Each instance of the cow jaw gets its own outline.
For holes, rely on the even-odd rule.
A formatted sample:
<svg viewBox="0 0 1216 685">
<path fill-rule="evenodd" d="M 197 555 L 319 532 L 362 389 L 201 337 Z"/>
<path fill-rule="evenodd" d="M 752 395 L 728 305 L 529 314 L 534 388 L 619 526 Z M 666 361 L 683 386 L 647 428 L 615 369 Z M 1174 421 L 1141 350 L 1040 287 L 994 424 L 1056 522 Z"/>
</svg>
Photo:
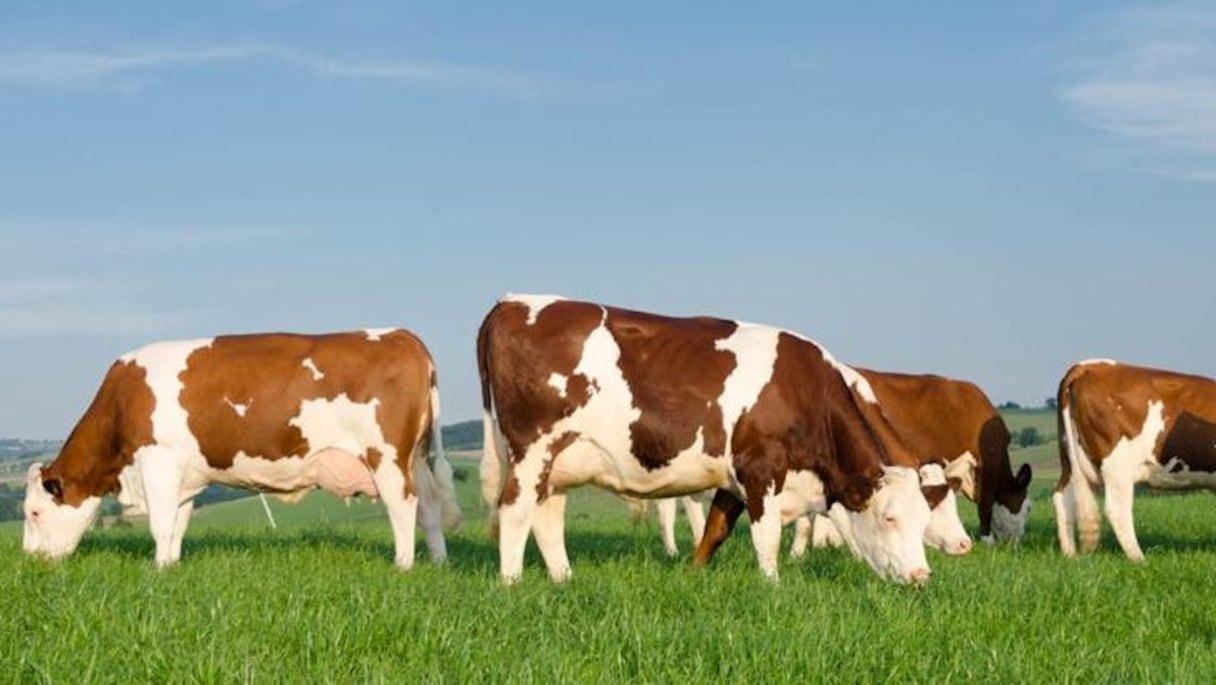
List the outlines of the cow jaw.
<svg viewBox="0 0 1216 685">
<path fill-rule="evenodd" d="M 1021 508 L 1015 513 L 999 502 L 994 503 L 992 513 L 992 530 L 997 540 L 1019 541 L 1024 534 L 1026 523 L 1031 506 L 1031 499 L 1027 496 L 1023 501 Z"/>
<path fill-rule="evenodd" d="M 929 523 L 930 510 L 920 489 L 920 480 L 915 470 L 904 467 L 885 467 L 881 487 L 876 490 L 864 509 L 858 512 L 849 511 L 838 504 L 830 508 L 829 515 L 840 531 L 851 549 L 882 576 L 900 583 L 921 585 L 927 582 L 930 574 L 924 550 L 925 531 Z"/>
<path fill-rule="evenodd" d="M 929 523 L 925 533 L 925 544 L 949 555 L 960 555 L 968 553 L 972 546 L 972 542 L 958 514 L 957 499 L 953 489 L 947 487 L 945 496 L 931 507 Z M 922 484 L 926 486 L 947 486 L 948 484 L 943 468 L 938 464 L 927 464 L 920 467 L 919 472 Z"/>
<path fill-rule="evenodd" d="M 25 517 L 23 540 L 23 548 L 26 554 L 54 559 L 59 559 L 73 553 L 84 533 L 91 525 L 99 512 L 101 501 L 100 497 L 94 496 L 87 497 L 77 506 L 56 503 L 54 499 L 44 488 L 41 475 L 43 470 L 40 464 L 34 464 L 30 468 L 27 478 L 27 488 L 23 508 Z"/>
</svg>

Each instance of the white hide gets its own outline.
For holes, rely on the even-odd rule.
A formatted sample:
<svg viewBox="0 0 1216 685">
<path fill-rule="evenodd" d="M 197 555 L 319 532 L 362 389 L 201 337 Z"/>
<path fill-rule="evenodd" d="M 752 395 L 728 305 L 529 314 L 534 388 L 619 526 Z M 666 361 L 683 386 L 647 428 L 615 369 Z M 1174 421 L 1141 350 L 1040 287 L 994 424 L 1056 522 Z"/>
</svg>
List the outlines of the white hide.
<svg viewBox="0 0 1216 685">
<path fill-rule="evenodd" d="M 364 329 L 363 331 L 369 341 L 378 342 L 383 337 L 398 330 L 398 328 L 388 327 L 386 328 L 372 328 Z"/>
<path fill-rule="evenodd" d="M 947 495 L 931 510 L 929 523 L 926 529 L 924 538 L 925 544 L 950 555 L 959 555 L 968 553 L 973 545 L 958 513 L 957 498 L 953 490 L 949 488 L 943 468 L 937 464 L 927 464 L 921 466 L 919 470 L 922 485 L 947 485 Z"/>
<path fill-rule="evenodd" d="M 929 508 L 920 489 L 920 481 L 916 471 L 909 467 L 885 467 L 881 487 L 876 490 L 865 508 L 859 512 L 849 511 L 838 503 L 829 508 L 829 515 L 850 548 L 882 576 L 901 583 L 923 584 L 928 581 L 930 574 L 924 550 L 924 532 L 928 525 L 930 516 Z"/>
<path fill-rule="evenodd" d="M 1018 512 L 1013 512 L 997 501 L 993 504 L 991 524 L 993 534 L 996 540 L 1009 541 L 1018 541 L 1025 535 L 1025 527 L 1031 507 L 1031 500 L 1028 495 L 1023 501 L 1022 506 Z"/>
<path fill-rule="evenodd" d="M 973 501 L 976 499 L 976 473 L 978 466 L 978 462 L 976 458 L 970 451 L 966 451 L 954 459 L 948 461 L 945 468 L 946 479 L 955 478 L 960 481 L 960 492 Z"/>
<path fill-rule="evenodd" d="M 502 302 L 509 302 L 523 304 L 529 309 L 526 323 L 529 325 L 535 325 L 541 311 L 552 303 L 565 300 L 563 296 L 551 295 L 523 294 L 515 294 L 509 293 L 499 300 Z"/>
<path fill-rule="evenodd" d="M 67 556 L 76 549 L 84 533 L 94 522 L 100 509 L 101 499 L 97 497 L 88 497 L 78 507 L 56 504 L 53 498 L 44 488 L 41 478 L 42 464 L 31 464 L 27 472 L 26 495 L 23 505 L 24 520 L 23 547 L 25 553 L 55 559 Z"/>
<path fill-rule="evenodd" d="M 313 380 L 319 380 L 323 379 L 325 375 L 311 358 L 307 358 L 302 362 L 302 366 L 312 374 Z"/>
</svg>

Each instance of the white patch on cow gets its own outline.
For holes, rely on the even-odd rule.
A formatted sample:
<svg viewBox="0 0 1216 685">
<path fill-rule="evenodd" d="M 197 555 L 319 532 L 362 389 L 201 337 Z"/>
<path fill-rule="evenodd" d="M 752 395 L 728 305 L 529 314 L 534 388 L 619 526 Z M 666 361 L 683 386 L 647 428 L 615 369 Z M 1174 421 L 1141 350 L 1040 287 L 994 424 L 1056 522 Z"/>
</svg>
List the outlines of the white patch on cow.
<svg viewBox="0 0 1216 685">
<path fill-rule="evenodd" d="M 1024 536 L 1026 523 L 1031 507 L 1031 499 L 1027 496 L 1023 501 L 1022 506 L 1018 512 L 1012 512 L 1002 504 L 998 502 L 994 503 L 992 511 L 992 530 L 997 540 L 1019 540 Z"/>
<path fill-rule="evenodd" d="M 787 472 L 783 489 L 780 495 L 780 511 L 782 524 L 785 525 L 808 514 L 820 513 L 827 510 L 826 499 L 822 480 L 812 470 L 798 470 Z"/>
<path fill-rule="evenodd" d="M 555 372 L 550 375 L 548 380 L 548 384 L 557 390 L 560 397 L 564 399 L 567 395 L 568 377 Z"/>
<path fill-rule="evenodd" d="M 289 421 L 289 425 L 298 427 L 309 446 L 310 451 L 331 448 L 343 449 L 353 454 L 363 454 L 368 447 L 376 447 L 383 455 L 390 446 L 386 443 L 376 417 L 376 412 L 380 402 L 377 397 L 363 404 L 354 402 L 344 392 L 332 400 L 324 399 L 302 400 L 298 414 Z"/>
<path fill-rule="evenodd" d="M 239 417 L 245 417 L 249 409 L 251 403 L 234 403 L 228 398 L 223 399 L 234 411 Z"/>
<path fill-rule="evenodd" d="M 73 553 L 83 535 L 95 520 L 100 510 L 101 497 L 88 497 L 77 507 L 56 503 L 53 498 L 44 488 L 41 477 L 42 465 L 35 462 L 27 471 L 26 494 L 23 505 L 24 520 L 23 549 L 26 554 L 44 556 L 51 559 L 58 559 Z"/>
<path fill-rule="evenodd" d="M 510 302 L 524 304 L 528 309 L 528 316 L 526 322 L 529 326 L 535 324 L 542 310 L 551 304 L 558 301 L 563 301 L 567 298 L 556 295 L 516 294 L 508 293 L 499 302 Z"/>
<path fill-rule="evenodd" d="M 924 533 L 929 523 L 930 512 L 920 487 L 920 480 L 916 471 L 906 467 L 888 466 L 883 468 L 882 486 L 875 491 L 865 509 L 859 512 L 849 511 L 838 503 L 829 509 L 829 515 L 851 549 L 881 575 L 903 583 L 923 584 L 928 581 L 930 573 L 924 550 Z"/>
<path fill-rule="evenodd" d="M 819 346 L 825 361 L 838 371 L 847 385 L 860 397 L 865 401 L 871 404 L 877 404 L 878 400 L 868 380 L 855 369 L 836 360 L 825 347 Z"/>
<path fill-rule="evenodd" d="M 302 362 L 302 366 L 311 372 L 313 379 L 318 381 L 324 378 L 325 374 L 321 372 L 311 357 L 309 357 Z"/>
<path fill-rule="evenodd" d="M 183 385 L 179 375 L 186 369 L 188 357 L 196 351 L 211 346 L 213 339 L 154 343 L 121 357 L 122 361 L 134 362 L 145 370 L 147 384 L 155 397 L 155 406 L 152 413 L 153 436 L 157 444 L 181 452 L 184 457 L 202 459 L 197 440 L 189 428 L 187 411 L 180 405 L 179 398 Z"/>
<path fill-rule="evenodd" d="M 957 478 L 960 482 L 960 491 L 965 496 L 973 501 L 976 499 L 976 473 L 978 462 L 975 456 L 970 451 L 966 451 L 957 457 L 948 461 L 945 467 L 945 477 L 950 478 Z"/>
<path fill-rule="evenodd" d="M 1165 483 L 1170 481 L 1169 477 L 1155 460 L 1153 450 L 1165 426 L 1163 401 L 1153 400 L 1148 403 L 1145 419 L 1140 432 L 1135 437 L 1122 437 L 1101 465 L 1101 476 L 1105 486 L 1105 505 L 1107 516 L 1121 546 L 1129 558 L 1139 561 L 1144 558 L 1136 538 L 1132 513 L 1132 503 L 1135 483 L 1144 481 Z"/>
<path fill-rule="evenodd" d="M 952 489 L 948 488 L 945 496 L 937 505 L 931 509 L 929 523 L 925 532 L 925 544 L 940 550 L 946 554 L 955 555 L 965 554 L 971 550 L 972 542 L 958 514 L 957 499 Z M 939 486 L 948 485 L 943 467 L 938 464 L 924 464 L 919 469 L 922 486 Z"/>
<path fill-rule="evenodd" d="M 373 342 L 377 342 L 383 337 L 398 330 L 397 328 L 389 327 L 385 328 L 372 328 L 364 329 L 363 331 L 369 341 Z"/>
<path fill-rule="evenodd" d="M 1077 362 L 1076 366 L 1097 365 L 1117 365 L 1118 361 L 1108 358 L 1092 358 Z"/>
<path fill-rule="evenodd" d="M 732 335 L 715 343 L 715 349 L 728 351 L 734 354 L 736 365 L 725 381 L 722 394 L 718 401 L 722 416 L 729 451 L 735 426 L 741 417 L 754 405 L 763 389 L 771 380 L 777 357 L 777 346 L 781 330 L 769 327 L 750 324 L 740 324 Z"/>
</svg>

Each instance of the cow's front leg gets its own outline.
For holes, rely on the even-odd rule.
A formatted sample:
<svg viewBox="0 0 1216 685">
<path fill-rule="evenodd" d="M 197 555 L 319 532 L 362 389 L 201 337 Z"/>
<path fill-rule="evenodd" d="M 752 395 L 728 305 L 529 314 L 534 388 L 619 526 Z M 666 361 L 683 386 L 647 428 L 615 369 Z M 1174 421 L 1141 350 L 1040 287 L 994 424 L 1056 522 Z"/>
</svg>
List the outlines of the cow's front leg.
<svg viewBox="0 0 1216 685">
<path fill-rule="evenodd" d="M 658 514 L 659 526 L 664 549 L 668 557 L 676 557 L 679 553 L 675 537 L 675 532 L 677 505 L 677 499 L 671 497 L 659 499 L 655 503 Z"/>
<path fill-rule="evenodd" d="M 1128 558 L 1134 561 L 1144 561 L 1144 555 L 1138 542 L 1134 526 L 1133 512 L 1134 490 L 1135 483 L 1132 475 L 1128 473 L 1125 468 L 1104 469 L 1103 474 L 1105 485 L 1105 505 L 1107 517 L 1118 541 Z M 1112 463 L 1108 458 L 1107 463 Z"/>
<path fill-rule="evenodd" d="M 744 508 L 743 502 L 731 492 L 720 489 L 715 492 L 706 520 L 703 537 L 695 552 L 692 565 L 700 567 L 706 566 L 712 558 L 718 548 L 731 533 L 736 522 Z"/>
<path fill-rule="evenodd" d="M 145 447 L 138 451 L 136 456 L 144 491 L 149 527 L 156 546 L 155 559 L 158 567 L 164 568 L 176 562 L 180 557 L 180 538 L 177 517 L 182 506 L 180 502 L 182 471 L 179 454 L 172 450 L 158 447 Z M 180 525 L 181 534 L 185 534 L 185 522 Z"/>
<path fill-rule="evenodd" d="M 414 479 L 419 498 L 417 513 L 418 522 L 423 531 L 431 561 L 436 564 L 445 563 L 447 556 L 446 542 L 443 529 L 443 508 L 442 497 L 434 476 L 426 466 L 425 459 L 426 455 L 416 451 L 414 459 Z"/>
<path fill-rule="evenodd" d="M 748 508 L 751 521 L 751 535 L 761 571 L 766 578 L 774 582 L 778 580 L 778 561 L 782 527 L 779 496 L 771 486 L 760 495 L 748 495 Z"/>
<path fill-rule="evenodd" d="M 795 522 L 795 528 L 793 540 L 790 551 L 790 557 L 794 559 L 798 559 L 804 556 L 812 533 L 812 522 L 809 515 L 798 516 Z"/>
<path fill-rule="evenodd" d="M 173 536 L 171 544 L 171 559 L 170 563 L 175 563 L 180 560 L 183 537 L 187 529 L 194 505 L 194 500 L 191 499 L 180 505 L 177 511 Z"/>
</svg>

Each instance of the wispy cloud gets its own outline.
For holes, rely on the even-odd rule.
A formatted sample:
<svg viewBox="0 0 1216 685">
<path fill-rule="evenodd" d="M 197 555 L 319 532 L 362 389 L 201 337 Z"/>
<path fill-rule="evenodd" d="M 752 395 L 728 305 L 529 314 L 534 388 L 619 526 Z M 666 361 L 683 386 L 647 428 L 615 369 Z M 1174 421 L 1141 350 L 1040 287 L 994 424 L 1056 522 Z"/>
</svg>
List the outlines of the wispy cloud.
<svg viewBox="0 0 1216 685">
<path fill-rule="evenodd" d="M 1216 180 L 1216 2 L 1205 1 L 1123 11 L 1106 16 L 1098 29 L 1085 37 L 1089 46 L 1079 64 L 1082 77 L 1062 91 L 1061 98 L 1082 121 L 1130 147 L 1121 157 L 1134 159 L 1149 172 L 1190 180 L 1209 182 Z"/>
<path fill-rule="evenodd" d="M 262 44 L 222 44 L 192 49 L 155 48 L 103 51 L 38 50 L 0 54 L 0 85 L 43 89 L 133 92 L 143 88 L 158 75 L 163 78 L 169 70 L 238 62 L 262 62 L 306 71 L 320 78 L 373 81 L 440 87 L 488 89 L 523 94 L 534 94 L 548 90 L 548 84 L 539 78 L 492 66 L 460 65 L 404 59 L 366 60 L 335 57 Z"/>
</svg>

